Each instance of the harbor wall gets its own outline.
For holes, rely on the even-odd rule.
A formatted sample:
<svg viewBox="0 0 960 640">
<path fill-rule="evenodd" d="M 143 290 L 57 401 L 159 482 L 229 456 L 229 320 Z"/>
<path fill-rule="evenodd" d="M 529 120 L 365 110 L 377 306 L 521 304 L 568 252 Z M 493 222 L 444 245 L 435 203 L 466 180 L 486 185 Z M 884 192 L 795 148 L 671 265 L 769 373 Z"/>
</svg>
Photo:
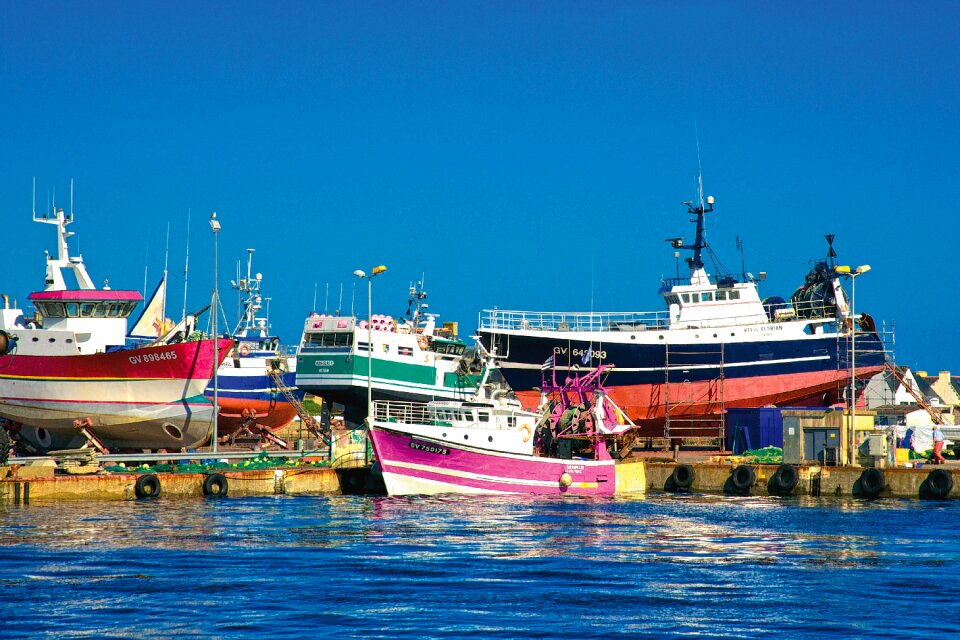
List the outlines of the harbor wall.
<svg viewBox="0 0 960 640">
<path fill-rule="evenodd" d="M 797 481 L 789 495 L 844 497 L 960 498 L 960 469 L 940 466 L 878 469 L 872 468 L 807 466 L 799 465 L 795 468 Z M 617 463 L 616 495 L 625 495 L 649 492 L 690 492 L 764 496 L 778 494 L 771 481 L 780 465 L 765 464 L 741 465 L 714 462 L 689 464 L 630 460 Z M 126 473 L 56 474 L 53 466 L 25 466 L 21 467 L 0 467 L 0 504 L 89 500 L 135 500 L 137 480 L 147 474 Z M 320 468 L 287 468 L 223 471 L 228 496 L 384 494 L 381 480 L 365 467 L 348 469 Z M 212 474 L 194 473 L 156 473 L 161 498 L 195 498 L 204 496 L 204 481 Z M 686 486 L 678 487 L 675 482 L 679 470 L 689 476 Z M 940 492 L 931 492 L 932 473 L 938 474 Z M 733 482 L 738 472 L 739 483 Z"/>
<path fill-rule="evenodd" d="M 125 473 L 121 474 L 54 475 L 52 467 L 25 467 L 18 468 L 0 467 L 0 504 L 12 504 L 22 502 L 85 500 L 133 500 L 137 498 L 135 488 L 138 478 L 146 474 Z M 227 482 L 227 495 L 232 497 L 274 495 L 307 495 L 356 493 L 358 488 L 363 488 L 365 480 L 362 470 L 341 470 L 329 468 L 238 470 L 222 472 Z M 155 473 L 160 485 L 160 498 L 202 497 L 204 482 L 209 474 L 195 473 Z"/>
<path fill-rule="evenodd" d="M 796 465 L 798 481 L 791 495 L 926 498 L 930 496 L 923 485 L 935 470 L 949 474 L 952 480 L 952 487 L 943 497 L 951 499 L 960 498 L 960 469 L 932 466 L 917 468 L 893 468 L 881 469 L 854 467 L 829 467 Z M 743 491 L 732 483 L 733 471 L 739 466 L 728 463 L 698 463 L 687 465 L 693 472 L 693 481 L 685 491 L 705 493 L 735 493 L 743 495 L 771 495 L 769 484 L 771 478 L 780 465 L 761 464 L 743 465 L 753 470 L 756 479 Z M 645 483 L 642 491 L 677 491 L 670 481 L 679 463 L 646 462 L 644 475 Z M 881 474 L 883 487 L 873 495 L 873 487 L 863 486 L 863 474 L 869 472 L 873 481 Z M 623 488 L 618 477 L 618 491 L 635 492 L 640 490 L 635 484 L 625 482 Z"/>
</svg>

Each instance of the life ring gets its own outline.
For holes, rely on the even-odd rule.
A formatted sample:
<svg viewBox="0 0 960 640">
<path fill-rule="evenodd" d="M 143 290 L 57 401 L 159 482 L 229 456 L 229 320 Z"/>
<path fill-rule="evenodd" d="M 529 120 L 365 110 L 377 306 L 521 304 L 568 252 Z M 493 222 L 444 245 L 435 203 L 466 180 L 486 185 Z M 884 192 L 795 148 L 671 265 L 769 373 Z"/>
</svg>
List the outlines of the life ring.
<svg viewBox="0 0 960 640">
<path fill-rule="evenodd" d="M 692 467 L 686 464 L 679 464 L 673 471 L 667 482 L 667 489 L 673 491 L 690 489 L 695 479 L 695 473 Z"/>
<path fill-rule="evenodd" d="M 750 466 L 741 464 L 734 468 L 731 474 L 730 479 L 732 485 L 736 492 L 744 493 L 749 491 L 750 487 L 756 482 L 756 473 Z"/>
<path fill-rule="evenodd" d="M 876 498 L 885 487 L 885 481 L 883 472 L 877 468 L 868 468 L 862 472 L 854 488 L 857 495 L 867 498 Z"/>
<path fill-rule="evenodd" d="M 203 495 L 207 497 L 219 498 L 227 495 L 228 487 L 228 480 L 223 474 L 215 473 L 207 476 L 204 481 L 202 487 Z"/>
<path fill-rule="evenodd" d="M 420 350 L 427 350 L 429 344 L 429 340 L 426 336 L 418 336 L 417 340 Z"/>
<path fill-rule="evenodd" d="M 944 469 L 934 469 L 927 477 L 921 485 L 920 490 L 920 497 L 924 499 L 945 499 L 953 487 L 953 479 L 951 473 Z"/>
<path fill-rule="evenodd" d="M 161 485 L 157 476 L 153 474 L 145 474 L 138 477 L 134 488 L 135 494 L 138 499 L 151 499 L 159 497 L 161 490 Z"/>
<path fill-rule="evenodd" d="M 526 443 L 531 440 L 532 435 L 532 431 L 528 425 L 521 425 L 518 430 L 523 433 L 522 442 Z"/>
<path fill-rule="evenodd" d="M 786 496 L 792 494 L 798 483 L 799 477 L 796 468 L 790 464 L 781 464 L 770 478 L 768 482 L 768 492 L 773 495 Z"/>
<path fill-rule="evenodd" d="M 249 355 L 250 351 L 250 349 L 248 345 L 244 344 L 238 348 L 238 351 L 241 356 L 245 356 Z"/>
</svg>

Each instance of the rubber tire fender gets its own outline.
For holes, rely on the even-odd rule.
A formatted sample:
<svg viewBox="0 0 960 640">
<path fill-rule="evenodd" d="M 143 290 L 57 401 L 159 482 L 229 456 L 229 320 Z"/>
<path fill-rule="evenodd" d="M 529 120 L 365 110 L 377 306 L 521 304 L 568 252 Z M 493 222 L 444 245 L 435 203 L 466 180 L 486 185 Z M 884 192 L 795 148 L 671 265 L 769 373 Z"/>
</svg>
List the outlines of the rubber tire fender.
<svg viewBox="0 0 960 640">
<path fill-rule="evenodd" d="M 864 497 L 871 498 L 876 498 L 885 487 L 885 480 L 883 472 L 877 468 L 867 468 L 861 474 L 859 478 L 860 489 L 859 493 Z"/>
<path fill-rule="evenodd" d="M 695 471 L 689 464 L 680 464 L 674 468 L 670 477 L 670 480 L 675 487 L 679 489 L 689 489 L 695 481 Z"/>
<path fill-rule="evenodd" d="M 215 473 L 206 476 L 202 485 L 203 496 L 217 498 L 226 496 L 228 491 L 228 480 L 223 474 Z"/>
<path fill-rule="evenodd" d="M 159 497 L 161 493 L 161 484 L 158 478 L 155 474 L 143 474 L 138 477 L 135 484 L 134 489 L 135 494 L 138 499 L 153 499 Z"/>
<path fill-rule="evenodd" d="M 748 491 L 751 486 L 756 482 L 756 474 L 753 468 L 745 464 L 741 464 L 734 468 L 731 474 L 731 481 L 734 487 L 739 491 Z"/>
<path fill-rule="evenodd" d="M 935 499 L 945 499 L 953 487 L 953 481 L 952 474 L 945 469 L 935 469 L 929 473 L 924 483 L 926 496 Z"/>
<path fill-rule="evenodd" d="M 768 490 L 771 494 L 778 495 L 790 495 L 799 483 L 799 475 L 795 466 L 791 464 L 781 464 L 776 470 L 768 482 Z"/>
</svg>

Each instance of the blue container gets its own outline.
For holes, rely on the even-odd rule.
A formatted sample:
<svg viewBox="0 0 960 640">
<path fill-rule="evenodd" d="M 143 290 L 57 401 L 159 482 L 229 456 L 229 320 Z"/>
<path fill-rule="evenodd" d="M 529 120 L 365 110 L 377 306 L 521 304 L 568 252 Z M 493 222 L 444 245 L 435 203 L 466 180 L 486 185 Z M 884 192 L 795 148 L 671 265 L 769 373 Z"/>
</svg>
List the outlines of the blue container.
<svg viewBox="0 0 960 640">
<path fill-rule="evenodd" d="M 736 455 L 748 449 L 758 449 L 770 446 L 783 447 L 782 417 L 781 408 L 728 408 L 726 417 L 727 449 Z"/>
</svg>

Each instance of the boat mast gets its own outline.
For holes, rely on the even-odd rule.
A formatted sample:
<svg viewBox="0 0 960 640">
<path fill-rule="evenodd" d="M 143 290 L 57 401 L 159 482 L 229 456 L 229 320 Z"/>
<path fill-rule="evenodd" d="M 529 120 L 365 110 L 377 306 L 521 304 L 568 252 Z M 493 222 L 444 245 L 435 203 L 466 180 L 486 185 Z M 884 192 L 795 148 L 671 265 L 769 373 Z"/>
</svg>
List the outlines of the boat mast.
<svg viewBox="0 0 960 640">
<path fill-rule="evenodd" d="M 189 250 L 189 245 L 190 235 L 189 237 L 190 227 L 191 209 L 188 207 L 187 231 L 185 264 L 184 271 L 184 289 L 183 304 L 182 319 L 185 320 L 186 318 L 188 282 Z"/>
</svg>

